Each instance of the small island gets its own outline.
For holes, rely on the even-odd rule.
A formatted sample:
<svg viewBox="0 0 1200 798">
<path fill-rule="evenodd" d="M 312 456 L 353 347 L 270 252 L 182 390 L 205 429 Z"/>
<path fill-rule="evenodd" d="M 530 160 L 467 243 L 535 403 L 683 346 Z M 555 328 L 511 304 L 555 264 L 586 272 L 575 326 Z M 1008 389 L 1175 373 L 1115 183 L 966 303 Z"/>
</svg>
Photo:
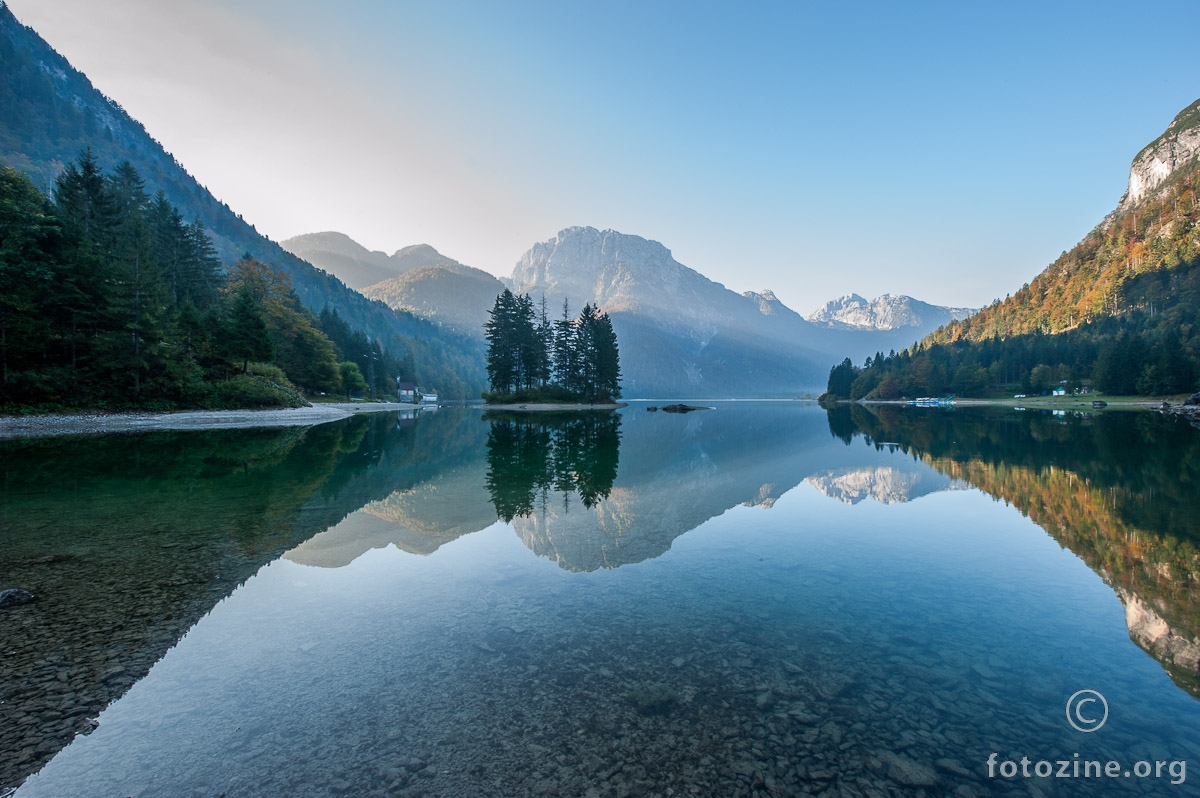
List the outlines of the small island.
<svg viewBox="0 0 1200 798">
<path fill-rule="evenodd" d="M 484 327 L 488 343 L 487 370 L 491 390 L 482 394 L 490 409 L 541 412 L 573 412 L 618 409 L 626 405 L 617 401 L 621 392 L 618 342 L 608 315 L 589 303 L 585 305 L 577 318 L 571 318 L 568 302 L 564 301 L 561 318 L 551 322 L 547 315 L 545 299 L 537 306 L 528 294 L 518 295 L 507 289 L 498 295 Z"/>
</svg>

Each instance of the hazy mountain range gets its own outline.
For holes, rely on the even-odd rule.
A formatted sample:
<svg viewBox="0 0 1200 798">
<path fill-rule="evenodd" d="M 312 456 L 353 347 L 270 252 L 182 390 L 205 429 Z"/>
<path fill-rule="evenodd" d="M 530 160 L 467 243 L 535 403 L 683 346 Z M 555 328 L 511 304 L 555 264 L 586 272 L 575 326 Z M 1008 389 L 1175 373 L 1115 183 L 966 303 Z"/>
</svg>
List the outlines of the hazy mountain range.
<svg viewBox="0 0 1200 798">
<path fill-rule="evenodd" d="M 292 238 L 281 248 L 202 187 L 116 102 L 104 96 L 32 30 L 20 24 L 5 5 L 0 7 L 0 160 L 27 173 L 47 192 L 64 166 L 88 147 L 105 170 L 130 160 L 152 194 L 160 189 L 185 217 L 203 222 L 226 265 L 247 254 L 287 272 L 302 302 L 316 313 L 326 307 L 403 359 L 410 356 L 422 385 L 452 398 L 477 396 L 484 384 L 482 323 L 505 281 L 449 258 L 427 245 L 408 246 L 389 255 L 366 249 L 339 232 L 316 233 Z M 793 396 L 822 389 L 831 365 L 849 354 L 855 359 L 907 345 L 944 322 L 945 314 L 919 302 L 898 327 L 885 320 L 871 326 L 811 324 L 768 291 L 735 293 L 674 260 L 669 250 L 655 241 L 610 230 L 574 227 L 532 247 L 516 264 L 510 283 L 515 290 L 547 298 L 549 315 L 558 317 L 565 299 L 575 313 L 588 301 L 609 312 L 619 336 L 627 396 Z"/>
<path fill-rule="evenodd" d="M 960 371 L 972 386 L 1000 375 L 1028 374 L 1038 362 L 1063 371 L 1076 361 L 1077 379 L 1086 379 L 1102 343 L 1118 333 L 1098 320 L 1124 324 L 1147 351 L 1165 346 L 1162 362 L 1151 364 L 1137 352 L 1127 353 L 1129 384 L 1167 385 L 1164 375 L 1200 370 L 1200 344 L 1191 321 L 1200 302 L 1200 229 L 1197 225 L 1196 153 L 1200 148 L 1200 102 L 1190 105 L 1133 159 L 1127 191 L 1117 207 L 1086 239 L 1009 298 L 967 316 L 964 308 L 940 308 L 908 297 L 887 295 L 869 301 L 852 293 L 802 317 L 767 290 L 736 293 L 676 261 L 661 243 L 615 231 L 573 226 L 532 247 L 519 259 L 509 280 L 500 279 L 418 244 L 393 253 L 371 252 L 338 233 L 319 233 L 290 239 L 286 249 L 268 239 L 200 185 L 137 123 L 0 3 L 0 160 L 25 172 L 45 191 L 67 163 L 88 147 L 105 170 L 130 160 L 152 194 L 160 189 L 185 217 L 203 222 L 224 262 L 231 263 L 246 253 L 288 273 L 302 302 L 315 312 L 327 307 L 402 358 L 410 357 L 424 386 L 450 397 L 474 397 L 484 385 L 482 324 L 493 297 L 505 285 L 547 299 L 549 315 L 558 316 L 564 299 L 575 311 L 588 301 L 609 312 L 620 339 L 626 396 L 787 396 L 823 390 L 832 363 L 906 348 L 925 335 L 924 350 L 936 343 L 1007 341 L 1025 335 L 1027 351 L 951 351 L 929 370 L 939 384 L 919 387 L 925 394 L 951 388 Z M 1046 333 L 1069 333 L 1073 353 L 1049 352 L 1035 338 Z M 901 389 L 914 380 L 923 373 L 898 371 Z"/>
<path fill-rule="evenodd" d="M 870 303 L 855 295 L 827 304 L 808 321 L 779 301 L 771 291 L 736 293 L 676 261 L 664 245 L 638 236 L 574 226 L 534 246 L 521 257 L 507 282 L 451 259 L 428 246 L 409 246 L 390 255 L 365 249 L 341 233 L 329 232 L 300 236 L 283 242 L 283 247 L 355 286 L 375 277 L 378 282 L 360 287 L 365 296 L 481 338 L 488 311 L 504 285 L 537 298 L 546 297 L 548 316 L 559 318 L 565 301 L 573 313 L 589 302 L 609 313 L 620 340 L 625 390 L 628 396 L 789 396 L 822 388 L 830 366 L 849 354 L 856 359 L 906 346 L 965 311 L 934 306 L 906 297 L 884 296 Z M 868 309 L 855 315 L 853 299 Z"/>
</svg>

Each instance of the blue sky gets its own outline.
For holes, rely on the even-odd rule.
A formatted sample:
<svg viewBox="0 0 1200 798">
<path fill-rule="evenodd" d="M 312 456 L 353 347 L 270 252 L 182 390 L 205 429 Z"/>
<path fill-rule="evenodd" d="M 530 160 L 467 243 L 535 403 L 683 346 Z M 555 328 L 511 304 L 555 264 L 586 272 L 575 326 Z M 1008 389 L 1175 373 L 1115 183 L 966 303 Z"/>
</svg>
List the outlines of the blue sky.
<svg viewBox="0 0 1200 798">
<path fill-rule="evenodd" d="M 801 314 L 840 294 L 904 293 L 946 305 L 980 305 L 1019 288 L 1111 211 L 1124 190 L 1130 159 L 1200 93 L 1194 38 L 1200 10 L 1194 2 L 1159 2 L 1150 13 L 1134 3 L 566 3 L 223 0 L 10 0 L 11 9 L 135 116 L 210 189 L 274 239 L 332 228 L 381 251 L 424 242 L 470 265 L 505 275 L 526 248 L 571 224 L 610 228 L 660 241 L 682 262 L 737 291 L 770 288 Z"/>
</svg>

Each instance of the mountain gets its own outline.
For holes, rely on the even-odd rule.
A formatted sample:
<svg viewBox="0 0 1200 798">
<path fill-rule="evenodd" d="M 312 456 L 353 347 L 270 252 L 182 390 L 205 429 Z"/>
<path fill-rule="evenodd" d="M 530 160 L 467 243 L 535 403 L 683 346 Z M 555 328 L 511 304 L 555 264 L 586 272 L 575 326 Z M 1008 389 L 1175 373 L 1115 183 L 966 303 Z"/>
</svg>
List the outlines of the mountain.
<svg viewBox="0 0 1200 798">
<path fill-rule="evenodd" d="M 848 504 L 856 504 L 868 498 L 882 504 L 906 503 L 936 492 L 960 489 L 966 486 L 931 470 L 914 460 L 901 460 L 894 464 L 826 470 L 806 478 L 805 482 L 829 498 Z"/>
<path fill-rule="evenodd" d="M 136 168 L 151 195 L 160 190 L 187 220 L 198 219 L 206 228 L 222 260 L 227 265 L 248 254 L 287 273 L 300 300 L 316 313 L 327 306 L 337 311 L 342 319 L 402 359 L 411 357 L 418 381 L 448 396 L 476 395 L 484 385 L 483 350 L 477 340 L 449 333 L 410 313 L 394 311 L 382 303 L 366 299 L 340 280 L 288 252 L 265 237 L 202 186 L 114 100 L 107 98 L 31 29 L 20 24 L 6 5 L 0 2 L 0 161 L 28 174 L 38 187 L 49 192 L 57 175 L 87 147 L 103 169 L 109 170 L 127 159 Z"/>
<path fill-rule="evenodd" d="M 383 252 L 368 250 L 344 234 L 336 232 L 322 232 L 297 236 L 281 242 L 280 246 L 285 250 L 338 278 L 349 287 L 357 291 L 397 274 L 391 259 Z"/>
<path fill-rule="evenodd" d="M 370 251 L 343 233 L 329 231 L 296 236 L 281 242 L 280 247 L 338 278 L 351 288 L 360 291 L 420 267 L 444 267 L 451 270 L 469 268 L 441 254 L 431 246 L 423 244 L 405 247 L 388 256 L 383 251 Z"/>
<path fill-rule="evenodd" d="M 297 236 L 282 242 L 285 249 L 338 277 L 370 299 L 381 302 L 395 310 L 415 315 L 461 333 L 477 338 L 482 337 L 482 327 L 497 295 L 504 290 L 504 284 L 492 275 L 444 256 L 431 246 L 424 244 L 405 247 L 388 256 L 378 251 L 369 251 L 342 233 L 326 232 Z"/>
<path fill-rule="evenodd" d="M 1179 169 L 1192 163 L 1200 148 L 1200 99 L 1178 114 L 1163 133 L 1139 152 L 1132 161 L 1127 189 L 1118 206 L 1118 212 L 1135 207 L 1167 180 Z"/>
<path fill-rule="evenodd" d="M 589 301 L 609 314 L 619 339 L 625 394 L 637 397 L 676 396 L 710 397 L 755 396 L 793 396 L 821 385 L 828 370 L 828 355 L 814 345 L 814 327 L 766 294 L 740 295 L 675 261 L 668 249 L 658 242 L 609 230 L 601 231 L 588 227 L 571 227 L 560 232 L 555 238 L 535 245 L 516 263 L 512 278 L 514 291 L 547 298 L 551 316 L 558 316 L 565 299 L 575 313 Z"/>
<path fill-rule="evenodd" d="M 419 266 L 394 277 L 363 289 L 364 296 L 383 302 L 394 309 L 406 311 L 470 335 L 480 335 L 496 298 L 505 287 L 496 277 L 477 269 L 452 262 L 452 266 Z"/>
<path fill-rule="evenodd" d="M 1064 384 L 1071 388 L 1092 387 L 1109 394 L 1165 396 L 1190 393 L 1200 385 L 1200 213 L 1197 201 L 1200 185 L 1200 99 L 1181 111 L 1164 131 L 1135 156 L 1129 169 L 1128 188 L 1113 210 L 1085 238 L 1010 296 L 931 333 L 910 350 L 831 380 L 831 392 L 838 396 L 891 398 L 947 393 L 974 395 L 1003 389 L 1019 393 L 1040 393 Z"/>
<path fill-rule="evenodd" d="M 1115 209 L 1078 244 L 1009 298 L 929 338 L 932 343 L 965 339 L 975 341 L 1028 333 L 1060 333 L 1101 318 L 1121 316 L 1140 309 L 1143 297 L 1125 289 L 1136 286 L 1139 276 L 1192 267 L 1200 247 L 1196 225 L 1197 159 L 1200 147 L 1200 99 L 1179 113 L 1163 133 L 1136 155 L 1129 170 L 1128 188 Z"/>
<path fill-rule="evenodd" d="M 904 295 L 898 296 L 886 294 L 869 301 L 857 294 L 850 294 L 828 302 L 804 318 L 811 323 L 835 329 L 849 329 L 888 331 L 911 327 L 916 334 L 914 340 L 952 321 L 962 320 L 975 311 L 970 308 L 955 308 L 932 305 Z"/>
<path fill-rule="evenodd" d="M 505 288 L 547 300 L 548 316 L 560 317 L 564 299 L 575 313 L 588 301 L 610 314 L 620 342 L 626 395 L 643 397 L 684 396 L 792 396 L 821 388 L 831 366 L 850 353 L 855 361 L 908 345 L 968 310 L 930 305 L 908 297 L 883 296 L 870 303 L 854 294 L 826 305 L 809 321 L 782 303 L 770 290 L 738 294 L 677 262 L 665 246 L 641 237 L 575 226 L 531 248 L 516 264 L 511 279 L 501 279 L 446 257 L 428 245 L 409 246 L 388 257 L 365 249 L 341 233 L 316 233 L 287 240 L 283 246 L 343 279 L 390 270 L 393 276 L 362 289 L 366 296 L 482 341 L 483 325 L 498 293 Z M 856 317 L 851 312 L 857 304 L 866 309 Z"/>
<path fill-rule="evenodd" d="M 469 269 L 474 272 L 479 270 L 467 267 L 457 261 L 439 253 L 435 248 L 426 244 L 419 244 L 405 247 L 393 253 L 390 260 L 393 265 L 393 275 L 402 274 L 421 267 L 444 267 L 451 270 L 458 269 Z"/>
</svg>

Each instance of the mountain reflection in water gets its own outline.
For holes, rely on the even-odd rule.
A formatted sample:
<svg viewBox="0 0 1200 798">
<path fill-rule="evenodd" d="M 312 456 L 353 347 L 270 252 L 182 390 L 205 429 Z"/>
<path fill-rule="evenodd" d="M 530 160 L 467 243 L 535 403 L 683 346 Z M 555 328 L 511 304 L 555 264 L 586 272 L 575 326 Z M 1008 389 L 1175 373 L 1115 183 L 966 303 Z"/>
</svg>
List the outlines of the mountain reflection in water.
<svg viewBox="0 0 1200 798">
<path fill-rule="evenodd" d="M 1131 638 L 1195 695 L 1200 647 L 1196 599 L 1200 445 L 1195 431 L 1148 413 L 1065 418 L 991 410 L 944 412 L 842 406 L 828 412 L 794 403 L 733 403 L 683 417 L 641 410 L 564 417 L 492 415 L 461 407 L 403 417 L 383 413 L 307 429 L 142 435 L 0 444 L 0 586 L 29 588 L 39 601 L 0 614 L 0 793 L 56 758 L 17 795 L 87 795 L 98 778 L 116 794 L 218 794 L 281 794 L 338 789 L 505 795 L 547 790 L 583 794 L 593 782 L 604 795 L 669 786 L 679 793 L 752 794 L 772 778 L 784 792 L 839 783 L 865 793 L 910 788 L 903 778 L 992 792 L 975 771 L 994 745 L 1059 746 L 1063 695 L 1108 677 L 1126 715 L 1106 749 L 1120 755 L 1141 739 L 1162 755 L 1187 756 L 1195 704 L 1123 637 L 1113 594 L 1122 602 Z M 1062 557 L 1039 530 L 970 487 L 1013 505 L 1101 577 Z M 56 755 L 112 701 L 96 731 Z M 206 765 L 210 754 L 230 763 L 227 773 Z"/>
<path fill-rule="evenodd" d="M 1180 686 L 1200 697 L 1200 597 L 1195 589 L 1200 577 L 1200 435 L 1180 421 L 1145 412 L 1074 413 L 1070 415 L 980 409 L 971 412 L 933 413 L 898 408 L 842 405 L 830 411 L 830 430 L 848 443 L 853 439 L 895 442 L 947 479 L 972 485 L 1016 507 L 1063 546 L 1076 554 L 1114 590 L 1124 606 L 1130 637 L 1160 663 Z"/>
</svg>

